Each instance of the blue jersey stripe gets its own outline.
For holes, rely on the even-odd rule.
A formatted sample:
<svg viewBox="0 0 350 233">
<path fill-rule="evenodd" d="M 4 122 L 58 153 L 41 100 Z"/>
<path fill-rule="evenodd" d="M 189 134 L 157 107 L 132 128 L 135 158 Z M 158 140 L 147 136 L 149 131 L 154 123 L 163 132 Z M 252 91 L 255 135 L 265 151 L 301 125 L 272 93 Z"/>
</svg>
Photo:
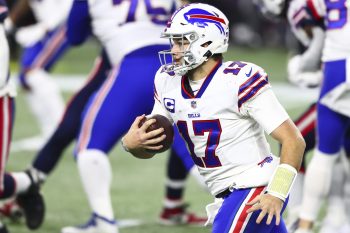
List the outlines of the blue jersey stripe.
<svg viewBox="0 0 350 233">
<path fill-rule="evenodd" d="M 245 91 L 251 86 L 258 80 L 260 79 L 261 75 L 259 72 L 256 72 L 255 74 L 244 83 L 241 85 L 240 86 L 239 91 L 239 95 Z"/>
<path fill-rule="evenodd" d="M 201 97 L 209 85 L 211 81 L 215 75 L 217 71 L 221 66 L 222 65 L 222 61 L 220 60 L 215 66 L 210 73 L 206 78 L 198 92 L 195 96 L 194 96 L 185 89 L 185 79 L 188 77 L 184 76 L 183 75 L 181 82 L 182 96 L 186 99 L 197 98 L 201 98 Z"/>
<path fill-rule="evenodd" d="M 246 94 L 243 97 L 239 98 L 238 105 L 239 108 L 246 102 L 250 99 L 255 95 L 259 92 L 258 91 L 266 85 L 269 83 L 264 79 L 265 80 L 262 80 Z"/>
</svg>

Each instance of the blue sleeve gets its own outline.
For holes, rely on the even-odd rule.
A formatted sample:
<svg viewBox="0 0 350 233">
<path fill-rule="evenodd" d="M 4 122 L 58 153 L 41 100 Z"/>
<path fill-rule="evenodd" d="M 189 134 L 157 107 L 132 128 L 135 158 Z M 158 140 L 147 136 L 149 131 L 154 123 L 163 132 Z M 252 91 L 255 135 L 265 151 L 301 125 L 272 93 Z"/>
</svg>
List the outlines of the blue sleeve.
<svg viewBox="0 0 350 233">
<path fill-rule="evenodd" d="M 4 0 L 0 0 L 0 23 L 2 23 L 7 16 L 8 13 L 8 9 L 6 4 Z"/>
<path fill-rule="evenodd" d="M 73 3 L 72 7 L 70 11 L 67 23 L 67 38 L 71 45 L 79 45 L 81 44 L 88 38 L 92 31 L 91 26 L 91 19 L 89 13 L 87 0 L 74 0 Z"/>
</svg>

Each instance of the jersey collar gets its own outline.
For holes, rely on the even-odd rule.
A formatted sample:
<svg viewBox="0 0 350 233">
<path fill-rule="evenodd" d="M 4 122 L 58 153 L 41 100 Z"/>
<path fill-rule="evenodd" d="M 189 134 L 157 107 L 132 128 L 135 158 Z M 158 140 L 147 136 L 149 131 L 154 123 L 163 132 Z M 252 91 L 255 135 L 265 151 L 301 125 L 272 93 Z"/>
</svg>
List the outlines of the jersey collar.
<svg viewBox="0 0 350 233">
<path fill-rule="evenodd" d="M 217 62 L 217 63 L 214 67 L 210 72 L 209 74 L 205 79 L 196 95 L 194 95 L 191 87 L 189 83 L 189 78 L 188 80 L 187 76 L 182 76 L 181 83 L 181 88 L 182 96 L 186 99 L 201 98 L 201 97 L 207 88 L 209 84 L 213 78 L 215 74 L 219 68 L 222 64 L 222 60 L 221 60 Z"/>
</svg>

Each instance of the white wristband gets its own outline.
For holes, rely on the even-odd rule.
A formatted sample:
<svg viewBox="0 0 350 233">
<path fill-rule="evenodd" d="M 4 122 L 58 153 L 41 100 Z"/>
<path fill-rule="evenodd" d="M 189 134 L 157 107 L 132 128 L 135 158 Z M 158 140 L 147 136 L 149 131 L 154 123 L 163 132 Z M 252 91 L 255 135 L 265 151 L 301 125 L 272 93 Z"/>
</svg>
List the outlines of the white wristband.
<svg viewBox="0 0 350 233">
<path fill-rule="evenodd" d="M 281 200 L 285 201 L 289 194 L 297 175 L 297 170 L 293 167 L 291 165 L 285 164 L 280 164 L 276 169 L 268 185 L 266 192 L 281 199 Z"/>
</svg>

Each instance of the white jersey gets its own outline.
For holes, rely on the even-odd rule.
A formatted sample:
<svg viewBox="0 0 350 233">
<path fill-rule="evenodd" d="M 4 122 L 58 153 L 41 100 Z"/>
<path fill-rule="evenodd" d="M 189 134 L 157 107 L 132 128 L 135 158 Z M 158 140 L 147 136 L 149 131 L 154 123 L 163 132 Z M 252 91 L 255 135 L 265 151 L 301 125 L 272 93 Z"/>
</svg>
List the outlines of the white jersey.
<svg viewBox="0 0 350 233">
<path fill-rule="evenodd" d="M 187 143 L 191 156 L 205 180 L 212 194 L 216 195 L 229 187 L 240 188 L 263 186 L 267 184 L 275 168 L 280 160 L 272 155 L 264 134 L 264 130 L 269 134 L 287 119 L 288 115 L 275 98 L 268 82 L 267 75 L 263 69 L 251 63 L 231 61 L 222 64 L 220 62 L 202 84 L 196 95 L 191 94 L 191 90 L 185 87 L 189 86 L 187 77 L 173 76 L 159 70 L 155 79 L 155 104 L 152 114 L 161 114 L 167 117 L 176 124 L 181 135 Z"/>
<path fill-rule="evenodd" d="M 292 31 L 296 37 L 307 49 L 302 54 L 295 56 L 288 61 L 288 78 L 290 82 L 298 86 L 305 87 L 314 87 L 319 85 L 323 77 L 321 70 L 321 59 L 324 42 L 324 38 L 325 34 L 323 26 L 323 21 L 315 19 L 310 11 L 307 7 L 306 0 L 293 0 L 289 2 L 287 15 L 288 21 Z M 310 32 L 309 36 L 306 31 Z"/>
<path fill-rule="evenodd" d="M 175 0 L 96 0 L 88 0 L 89 6 L 89 10 L 92 21 L 93 32 L 98 38 L 106 49 L 111 62 L 115 65 L 119 63 L 124 56 L 134 50 L 145 46 L 161 44 L 168 44 L 168 41 L 160 38 L 160 35 L 166 23 L 177 6 Z"/>
<path fill-rule="evenodd" d="M 9 79 L 9 49 L 6 36 L 4 27 L 1 21 L 0 22 L 0 97 L 7 95 L 11 96 L 15 96 L 16 94 L 16 90 L 15 86 Z M 0 7 L 1 9 L 1 4 Z"/>
<path fill-rule="evenodd" d="M 50 30 L 52 30 L 66 21 L 73 2 L 73 0 L 29 0 L 30 5 L 32 9 L 36 19 L 39 23 L 44 23 L 46 27 Z"/>
<path fill-rule="evenodd" d="M 310 38 L 306 33 L 303 27 L 306 24 L 312 20 L 312 16 L 309 13 L 306 8 L 306 0 L 293 0 L 289 2 L 289 3 L 287 15 L 287 18 L 292 31 L 298 40 L 305 46 L 309 46 L 310 42 L 311 42 Z"/>
<path fill-rule="evenodd" d="M 8 79 L 9 67 L 9 49 L 7 41 L 3 24 L 0 21 L 0 89 L 4 87 L 6 84 Z"/>
<path fill-rule="evenodd" d="M 324 61 L 329 61 L 345 59 L 350 57 L 350 24 L 349 20 L 350 16 L 350 0 L 327 1 L 327 3 L 323 0 L 307 0 L 307 5 L 311 10 L 315 18 L 324 18 L 326 29 L 326 36 L 322 59 Z"/>
</svg>

